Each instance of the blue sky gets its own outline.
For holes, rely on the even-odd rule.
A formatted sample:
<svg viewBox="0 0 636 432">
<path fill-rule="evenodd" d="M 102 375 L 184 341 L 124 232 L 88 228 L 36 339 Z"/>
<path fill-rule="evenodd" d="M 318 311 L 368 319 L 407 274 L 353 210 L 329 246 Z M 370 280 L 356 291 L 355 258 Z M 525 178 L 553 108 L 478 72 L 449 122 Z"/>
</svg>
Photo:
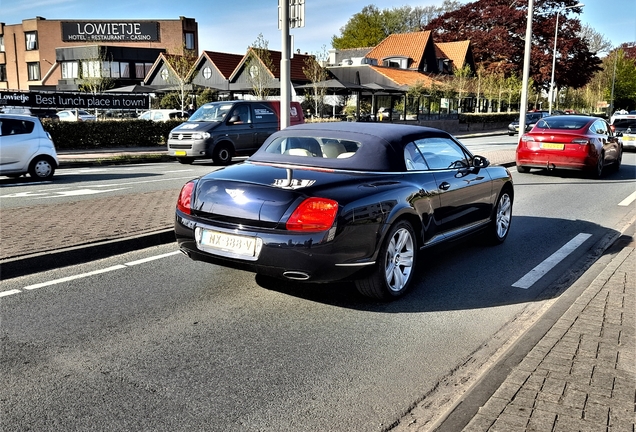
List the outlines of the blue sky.
<svg viewBox="0 0 636 432">
<path fill-rule="evenodd" d="M 240 54 L 244 54 L 247 47 L 253 43 L 261 32 L 268 42 L 270 49 L 281 50 L 281 34 L 277 27 L 278 13 L 277 0 L 245 0 L 234 2 L 215 0 L 190 0 L 186 1 L 164 0 L 109 0 L 100 4 L 84 0 L 1 0 L 0 21 L 6 24 L 17 24 L 23 20 L 39 16 L 49 19 L 176 19 L 180 16 L 195 18 L 199 25 L 199 49 Z M 290 31 L 294 38 L 294 48 L 307 53 L 319 52 L 324 45 L 329 50 L 332 36 L 340 34 L 339 29 L 346 24 L 350 17 L 367 5 L 374 4 L 381 9 L 404 6 L 421 6 L 440 5 L 443 0 L 384 0 L 380 1 L 358 0 L 305 0 L 305 27 Z M 589 24 L 616 46 L 624 42 L 636 41 L 636 0 L 582 0 L 586 5 L 579 17 L 584 24 Z"/>
</svg>

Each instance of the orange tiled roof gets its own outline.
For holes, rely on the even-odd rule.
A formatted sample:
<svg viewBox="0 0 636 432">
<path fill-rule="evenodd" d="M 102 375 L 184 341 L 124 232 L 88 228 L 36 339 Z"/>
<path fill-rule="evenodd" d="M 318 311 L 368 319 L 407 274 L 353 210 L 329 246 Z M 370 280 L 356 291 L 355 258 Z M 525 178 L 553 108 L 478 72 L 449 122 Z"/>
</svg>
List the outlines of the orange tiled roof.
<svg viewBox="0 0 636 432">
<path fill-rule="evenodd" d="M 411 86 L 421 81 L 425 86 L 429 86 L 434 83 L 440 83 L 439 81 L 426 74 L 413 70 L 408 70 L 376 66 L 369 66 L 374 70 L 400 86 Z"/>
<path fill-rule="evenodd" d="M 365 57 L 377 59 L 380 65 L 382 60 L 388 57 L 401 56 L 410 58 L 413 61 L 409 68 L 417 70 L 423 58 L 425 49 L 431 35 L 430 31 L 417 32 L 397 34 L 390 35 L 374 48 Z"/>
<path fill-rule="evenodd" d="M 435 43 L 436 53 L 437 58 L 447 58 L 451 60 L 456 68 L 460 69 L 464 66 L 470 42 L 468 39 L 464 41 Z"/>
</svg>

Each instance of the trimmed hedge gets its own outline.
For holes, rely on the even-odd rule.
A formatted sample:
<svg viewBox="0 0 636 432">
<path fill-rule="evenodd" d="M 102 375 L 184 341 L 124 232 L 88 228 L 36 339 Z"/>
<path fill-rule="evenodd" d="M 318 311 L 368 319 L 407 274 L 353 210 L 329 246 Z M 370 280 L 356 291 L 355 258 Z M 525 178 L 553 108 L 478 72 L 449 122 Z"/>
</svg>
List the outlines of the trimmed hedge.
<svg viewBox="0 0 636 432">
<path fill-rule="evenodd" d="M 508 123 L 517 119 L 518 121 L 520 113 L 518 112 L 512 112 L 508 113 L 463 113 L 459 114 L 459 124 L 466 124 L 477 123 L 481 124 L 488 123 Z"/>
<path fill-rule="evenodd" d="M 62 122 L 42 121 L 44 129 L 50 133 L 57 149 L 89 149 L 135 147 L 145 147 L 165 145 L 170 131 L 183 122 L 180 120 L 172 120 L 165 122 L 155 122 L 148 120 L 104 120 L 88 122 Z"/>
</svg>

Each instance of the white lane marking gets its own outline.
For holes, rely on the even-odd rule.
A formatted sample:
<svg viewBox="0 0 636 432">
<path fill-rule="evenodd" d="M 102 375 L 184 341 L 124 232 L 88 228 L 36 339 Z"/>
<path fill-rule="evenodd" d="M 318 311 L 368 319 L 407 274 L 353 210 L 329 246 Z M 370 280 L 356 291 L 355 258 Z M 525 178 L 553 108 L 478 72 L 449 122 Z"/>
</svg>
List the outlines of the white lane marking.
<svg viewBox="0 0 636 432">
<path fill-rule="evenodd" d="M 117 265 L 94 271 L 62 278 L 40 283 L 27 286 L 22 289 L 31 290 L 66 282 L 96 275 L 112 271 L 124 269 L 133 266 L 156 260 L 179 254 L 181 254 L 180 250 L 158 255 L 122 264 Z M 20 292 L 18 289 L 14 291 Z M 3 295 L 0 292 L 0 297 Z"/>
<path fill-rule="evenodd" d="M 525 289 L 528 289 L 549 271 L 585 242 L 592 234 L 580 233 L 561 248 L 512 285 L 514 287 Z"/>
<path fill-rule="evenodd" d="M 141 264 L 163 258 L 179 254 L 182 253 L 179 251 L 176 251 L 164 254 L 150 257 L 126 263 L 124 265 L 128 266 L 132 266 Z"/>
<path fill-rule="evenodd" d="M 86 273 L 70 276 L 41 283 L 30 285 L 23 288 L 26 290 L 31 290 L 44 287 L 61 283 L 74 280 L 91 276 L 108 272 L 125 268 L 127 267 L 123 265 L 116 265 L 110 267 Z"/>
<path fill-rule="evenodd" d="M 636 192 L 634 192 L 618 204 L 620 206 L 629 206 L 635 199 L 636 201 Z"/>
<path fill-rule="evenodd" d="M 14 290 L 3 291 L 5 292 L 0 292 L 0 297 L 3 297 L 15 294 L 17 294 L 23 292 L 17 289 L 12 289 Z"/>
</svg>

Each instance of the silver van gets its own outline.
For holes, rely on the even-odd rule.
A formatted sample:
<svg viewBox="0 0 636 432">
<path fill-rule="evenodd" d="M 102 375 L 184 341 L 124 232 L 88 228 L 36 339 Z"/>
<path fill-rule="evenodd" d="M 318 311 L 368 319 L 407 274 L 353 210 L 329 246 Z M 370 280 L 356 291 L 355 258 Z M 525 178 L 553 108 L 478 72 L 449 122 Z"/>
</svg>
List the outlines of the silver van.
<svg viewBox="0 0 636 432">
<path fill-rule="evenodd" d="M 168 154 L 176 158 L 180 163 L 190 164 L 196 159 L 211 158 L 215 164 L 224 165 L 229 164 L 234 156 L 245 155 L 250 155 L 256 151 L 270 135 L 280 129 L 280 101 L 228 101 L 207 103 L 203 105 L 193 113 L 189 119 L 171 131 L 168 140 Z M 303 113 L 299 102 L 291 102 L 290 109 L 290 125 L 305 123 Z"/>
</svg>

